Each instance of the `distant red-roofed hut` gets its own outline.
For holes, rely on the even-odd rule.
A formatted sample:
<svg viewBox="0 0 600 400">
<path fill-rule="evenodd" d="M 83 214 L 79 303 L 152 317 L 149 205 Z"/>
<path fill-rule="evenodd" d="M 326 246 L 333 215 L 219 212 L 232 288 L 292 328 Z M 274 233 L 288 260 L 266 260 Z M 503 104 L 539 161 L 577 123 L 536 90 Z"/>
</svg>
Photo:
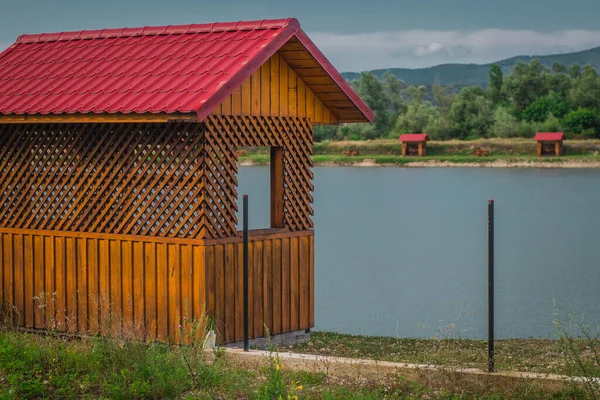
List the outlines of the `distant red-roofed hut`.
<svg viewBox="0 0 600 400">
<path fill-rule="evenodd" d="M 0 56 L 0 312 L 8 311 L 16 324 L 29 329 L 54 329 L 71 333 L 117 335 L 128 333 L 142 340 L 187 341 L 192 322 L 208 315 L 215 319 L 219 343 L 237 342 L 243 339 L 242 235 L 237 230 L 237 148 L 267 146 L 271 153 L 270 228 L 250 232 L 250 338 L 283 334 L 294 337 L 314 326 L 314 242 L 312 198 L 312 165 L 313 124 L 372 122 L 374 114 L 309 39 L 295 19 L 287 19 L 23 35 Z"/>
<path fill-rule="evenodd" d="M 537 157 L 552 155 L 557 156 L 563 156 L 563 141 L 565 140 L 565 136 L 563 132 L 549 132 L 547 133 L 537 133 L 534 138 L 537 142 Z"/>
<path fill-rule="evenodd" d="M 423 133 L 424 134 L 403 134 L 398 138 L 402 143 L 402 156 L 427 156 L 427 142 L 429 138 L 427 134 Z"/>
</svg>

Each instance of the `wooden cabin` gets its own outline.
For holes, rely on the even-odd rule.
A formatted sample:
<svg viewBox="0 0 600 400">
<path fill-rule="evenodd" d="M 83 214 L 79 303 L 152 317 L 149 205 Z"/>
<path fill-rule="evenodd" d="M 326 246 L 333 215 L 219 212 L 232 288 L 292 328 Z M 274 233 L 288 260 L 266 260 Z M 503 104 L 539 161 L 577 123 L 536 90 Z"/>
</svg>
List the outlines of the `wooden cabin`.
<svg viewBox="0 0 600 400">
<path fill-rule="evenodd" d="M 274 335 L 306 331 L 314 326 L 314 258 L 312 145 L 314 125 L 373 121 L 371 111 L 301 29 L 296 19 L 286 19 L 24 35 L 0 55 L 0 299 L 5 318 L 26 329 L 49 329 L 76 334 L 129 335 L 140 340 L 188 341 L 193 321 L 203 321 L 206 315 L 215 318 L 220 343 L 232 343 L 243 339 L 243 245 L 237 225 L 237 148 L 268 147 L 271 155 L 270 228 L 250 232 L 250 338 Z"/>
<path fill-rule="evenodd" d="M 537 133 L 534 138 L 537 142 L 537 157 L 546 156 L 563 156 L 563 141 L 565 140 L 565 136 L 563 132 L 553 132 L 551 133 Z"/>
<path fill-rule="evenodd" d="M 420 134 L 403 134 L 399 137 L 399 141 L 402 142 L 402 156 L 418 156 L 420 157 L 427 156 L 427 142 L 429 139 L 428 135 L 424 133 Z"/>
</svg>

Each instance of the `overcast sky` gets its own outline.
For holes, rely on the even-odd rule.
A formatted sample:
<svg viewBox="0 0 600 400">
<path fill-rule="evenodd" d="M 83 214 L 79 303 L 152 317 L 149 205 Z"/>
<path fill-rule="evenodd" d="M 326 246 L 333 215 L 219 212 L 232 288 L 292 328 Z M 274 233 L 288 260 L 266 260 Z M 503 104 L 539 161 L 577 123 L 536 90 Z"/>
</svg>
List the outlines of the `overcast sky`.
<svg viewBox="0 0 600 400">
<path fill-rule="evenodd" d="M 61 0 L 0 0 L 0 48 L 7 48 L 21 33 L 34 33 L 89 29 L 196 23 L 252 19 L 297 17 L 303 28 L 340 71 L 359 71 L 367 69 L 400 67 L 415 68 L 445 63 L 485 63 L 522 54 L 544 55 L 559 52 L 569 52 L 600 46 L 600 27 L 598 23 L 600 12 L 600 0 L 324 0 Z"/>
</svg>

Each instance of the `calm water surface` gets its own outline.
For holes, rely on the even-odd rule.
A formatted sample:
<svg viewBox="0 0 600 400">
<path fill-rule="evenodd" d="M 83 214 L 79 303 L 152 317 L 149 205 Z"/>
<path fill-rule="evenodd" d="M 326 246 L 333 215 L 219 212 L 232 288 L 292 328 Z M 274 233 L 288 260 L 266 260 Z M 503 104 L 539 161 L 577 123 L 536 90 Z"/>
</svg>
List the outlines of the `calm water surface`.
<svg viewBox="0 0 600 400">
<path fill-rule="evenodd" d="M 425 169 L 324 167 L 315 169 L 315 309 L 317 329 L 347 333 L 407 337 L 430 337 L 436 334 L 465 335 L 472 338 L 487 337 L 487 200 L 493 197 L 496 201 L 496 331 L 499 338 L 554 337 L 554 302 L 561 313 L 569 310 L 591 322 L 600 320 L 600 170 L 574 169 Z M 240 192 L 251 195 L 250 220 L 251 228 L 269 227 L 269 169 L 260 167 L 242 167 L 239 176 Z"/>
</svg>

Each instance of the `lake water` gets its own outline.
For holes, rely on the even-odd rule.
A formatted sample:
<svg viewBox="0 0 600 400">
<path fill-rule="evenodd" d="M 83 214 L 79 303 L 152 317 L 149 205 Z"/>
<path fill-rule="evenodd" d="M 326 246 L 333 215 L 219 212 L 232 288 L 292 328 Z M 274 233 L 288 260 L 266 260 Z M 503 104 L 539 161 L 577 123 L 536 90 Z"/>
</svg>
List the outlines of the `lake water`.
<svg viewBox="0 0 600 400">
<path fill-rule="evenodd" d="M 487 338 L 487 199 L 496 200 L 496 334 L 498 338 L 554 337 L 556 331 L 553 324 L 555 308 L 565 313 L 569 310 L 591 323 L 600 321 L 600 171 L 587 169 L 373 168 L 315 167 L 315 316 L 317 329 L 347 333 L 404 337 L 431 337 L 435 335 L 461 335 L 473 338 Z M 250 194 L 250 228 L 263 228 L 269 226 L 269 169 L 261 167 L 241 167 L 239 177 L 239 193 Z"/>
</svg>

